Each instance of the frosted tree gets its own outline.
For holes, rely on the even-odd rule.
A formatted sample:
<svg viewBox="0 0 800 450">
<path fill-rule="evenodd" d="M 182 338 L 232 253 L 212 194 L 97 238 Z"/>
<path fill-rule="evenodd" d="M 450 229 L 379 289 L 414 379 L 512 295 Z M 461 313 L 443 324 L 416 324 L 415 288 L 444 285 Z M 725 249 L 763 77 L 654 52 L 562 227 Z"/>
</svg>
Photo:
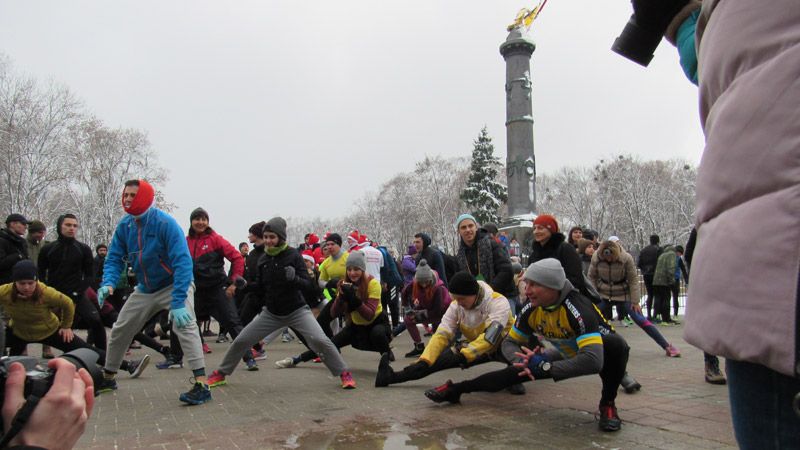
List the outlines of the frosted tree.
<svg viewBox="0 0 800 450">
<path fill-rule="evenodd" d="M 472 158 L 469 176 L 467 184 L 460 197 L 468 207 L 476 218 L 481 224 L 489 222 L 500 222 L 500 217 L 498 211 L 507 200 L 507 187 L 497 181 L 498 170 L 502 165 L 499 159 L 494 156 L 494 146 L 485 126 L 475 142 L 472 154 Z"/>
</svg>

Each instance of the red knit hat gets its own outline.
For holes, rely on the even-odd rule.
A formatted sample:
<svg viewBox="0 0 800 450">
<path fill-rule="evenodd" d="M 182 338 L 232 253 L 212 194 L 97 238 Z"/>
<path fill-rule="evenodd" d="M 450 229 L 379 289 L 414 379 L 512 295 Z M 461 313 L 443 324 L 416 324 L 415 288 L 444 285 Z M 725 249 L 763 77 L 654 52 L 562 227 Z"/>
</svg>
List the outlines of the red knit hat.
<svg viewBox="0 0 800 450">
<path fill-rule="evenodd" d="M 534 225 L 539 225 L 544 227 L 548 229 L 552 233 L 557 233 L 559 230 L 557 221 L 555 217 L 548 214 L 538 215 L 534 222 Z"/>
<path fill-rule="evenodd" d="M 319 238 L 316 234 L 312 233 L 308 235 L 308 242 L 311 246 L 312 245 L 319 243 Z"/>
<path fill-rule="evenodd" d="M 129 208 L 125 208 L 123 201 L 123 208 L 126 213 L 136 216 L 143 214 L 153 204 L 154 198 L 154 189 L 148 182 L 143 179 L 139 179 L 139 188 Z"/>
</svg>

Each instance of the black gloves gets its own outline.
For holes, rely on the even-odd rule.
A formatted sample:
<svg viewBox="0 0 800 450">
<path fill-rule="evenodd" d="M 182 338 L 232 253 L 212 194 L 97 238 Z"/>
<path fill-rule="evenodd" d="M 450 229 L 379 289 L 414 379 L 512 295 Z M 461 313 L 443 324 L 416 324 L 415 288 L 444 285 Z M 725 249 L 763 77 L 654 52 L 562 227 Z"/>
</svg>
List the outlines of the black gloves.
<svg viewBox="0 0 800 450">
<path fill-rule="evenodd" d="M 360 306 L 361 306 L 362 302 L 357 295 L 355 286 L 349 283 L 343 283 L 341 289 L 341 295 L 343 300 L 347 302 L 349 312 L 355 310 Z"/>
<path fill-rule="evenodd" d="M 333 290 L 337 289 L 338 281 L 339 283 L 339 278 L 333 278 L 326 283 L 325 288 L 328 289 L 333 289 Z"/>
</svg>

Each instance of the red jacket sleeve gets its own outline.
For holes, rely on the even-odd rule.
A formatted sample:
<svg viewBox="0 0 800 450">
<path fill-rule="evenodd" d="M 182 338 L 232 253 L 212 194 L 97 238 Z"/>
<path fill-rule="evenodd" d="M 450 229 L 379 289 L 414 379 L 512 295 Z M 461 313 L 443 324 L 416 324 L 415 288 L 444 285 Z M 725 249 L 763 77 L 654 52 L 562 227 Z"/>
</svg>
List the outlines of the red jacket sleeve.
<svg viewBox="0 0 800 450">
<path fill-rule="evenodd" d="M 231 264 L 231 281 L 235 281 L 236 277 L 243 277 L 244 273 L 244 259 L 239 251 L 235 248 L 226 240 L 221 236 L 217 235 L 217 244 L 223 251 L 224 256 Z"/>
</svg>

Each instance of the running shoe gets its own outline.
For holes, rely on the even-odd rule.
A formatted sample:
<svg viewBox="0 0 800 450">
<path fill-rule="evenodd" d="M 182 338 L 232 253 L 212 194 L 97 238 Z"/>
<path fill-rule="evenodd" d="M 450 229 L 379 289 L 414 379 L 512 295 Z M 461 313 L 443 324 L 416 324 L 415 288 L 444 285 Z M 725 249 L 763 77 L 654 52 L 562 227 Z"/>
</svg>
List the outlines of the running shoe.
<svg viewBox="0 0 800 450">
<path fill-rule="evenodd" d="M 256 359 L 250 359 L 246 361 L 245 362 L 246 366 L 246 370 L 251 371 L 257 371 L 260 369 L 259 368 L 255 360 Z"/>
<path fill-rule="evenodd" d="M 431 400 L 437 403 L 441 403 L 446 401 L 450 403 L 460 403 L 460 393 L 456 392 L 452 380 L 447 380 L 445 384 L 429 390 L 425 391 L 424 395 Z"/>
<path fill-rule="evenodd" d="M 225 343 L 229 342 L 229 340 L 227 336 L 227 334 L 219 334 L 218 337 L 215 342 L 218 343 Z"/>
<path fill-rule="evenodd" d="M 311 361 L 314 363 L 322 363 L 322 361 L 320 357 L 318 357 L 320 356 L 316 357 Z"/>
<path fill-rule="evenodd" d="M 680 351 L 675 347 L 671 344 L 667 344 L 669 345 L 665 348 L 666 356 L 669 357 L 680 357 L 681 355 Z"/>
<path fill-rule="evenodd" d="M 275 362 L 276 367 L 279 368 L 289 368 L 293 367 L 297 364 L 296 363 L 293 357 L 288 357 L 286 358 Z"/>
<path fill-rule="evenodd" d="M 266 357 L 266 352 L 263 350 L 259 351 L 251 348 L 251 352 L 254 360 L 264 360 L 268 357 Z"/>
<path fill-rule="evenodd" d="M 212 351 L 207 343 L 203 343 L 202 346 L 203 353 L 208 354 L 212 353 Z"/>
<path fill-rule="evenodd" d="M 128 370 L 131 375 L 131 378 L 138 378 L 144 370 L 148 365 L 150 361 L 150 355 L 146 355 L 142 358 L 134 361 L 130 361 L 128 365 Z"/>
<path fill-rule="evenodd" d="M 614 402 L 609 403 L 604 405 L 602 404 L 599 406 L 600 416 L 598 425 L 601 430 L 610 432 L 615 431 L 619 431 L 621 427 L 621 420 L 618 415 Z"/>
<path fill-rule="evenodd" d="M 356 383 L 350 371 L 344 371 L 340 376 L 342 384 L 342 389 L 356 389 Z"/>
<path fill-rule="evenodd" d="M 282 334 L 281 340 L 283 343 L 287 343 L 292 341 L 296 338 L 287 330 L 284 330 Z"/>
<path fill-rule="evenodd" d="M 97 390 L 98 393 L 104 393 L 113 391 L 118 389 L 117 381 L 113 378 L 103 378 Z"/>
<path fill-rule="evenodd" d="M 163 361 L 156 364 L 156 368 L 161 369 L 166 369 L 181 368 L 183 367 L 182 360 L 180 360 L 171 355 Z"/>
<path fill-rule="evenodd" d="M 219 370 L 215 370 L 208 376 L 207 380 L 208 386 L 212 388 L 226 384 L 226 376 L 218 371 Z"/>
<path fill-rule="evenodd" d="M 180 401 L 184 402 L 191 405 L 199 405 L 208 402 L 212 400 L 210 389 L 208 385 L 196 381 L 191 390 L 185 393 L 182 393 L 179 397 Z"/>
</svg>

